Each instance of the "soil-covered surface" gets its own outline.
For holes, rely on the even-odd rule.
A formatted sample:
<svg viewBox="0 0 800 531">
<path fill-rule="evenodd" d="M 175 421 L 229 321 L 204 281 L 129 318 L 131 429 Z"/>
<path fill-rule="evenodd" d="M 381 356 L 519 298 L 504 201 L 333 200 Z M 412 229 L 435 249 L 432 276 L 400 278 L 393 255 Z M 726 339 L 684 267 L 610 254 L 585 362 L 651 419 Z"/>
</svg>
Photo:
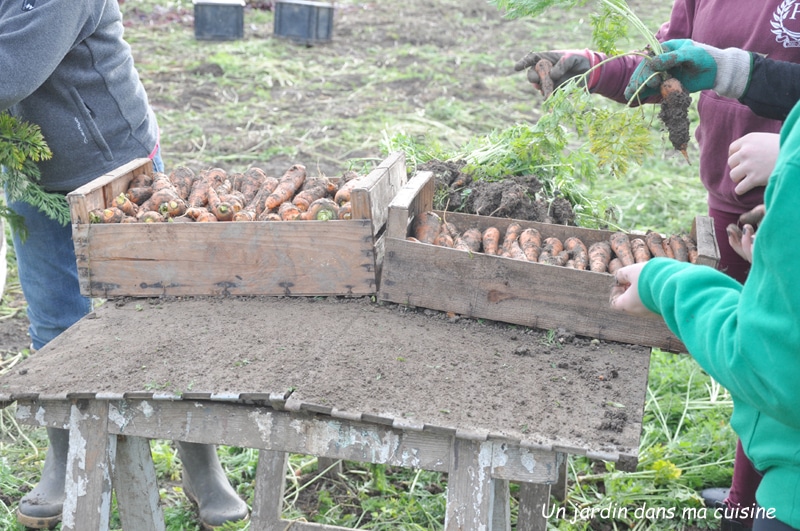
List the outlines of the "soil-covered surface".
<svg viewBox="0 0 800 531">
<path fill-rule="evenodd" d="M 637 453 L 649 361 L 648 348 L 577 337 L 566 330 L 549 332 L 460 317 L 441 312 L 371 302 L 369 298 L 293 298 L 289 297 L 127 299 L 111 300 L 0 379 L 0 397 L 34 393 L 49 397 L 75 393 L 166 393 L 195 399 L 215 395 L 284 395 L 298 407 L 312 406 L 316 412 L 336 410 L 388 419 L 573 449 L 576 453 L 595 452 L 632 459 Z"/>
</svg>

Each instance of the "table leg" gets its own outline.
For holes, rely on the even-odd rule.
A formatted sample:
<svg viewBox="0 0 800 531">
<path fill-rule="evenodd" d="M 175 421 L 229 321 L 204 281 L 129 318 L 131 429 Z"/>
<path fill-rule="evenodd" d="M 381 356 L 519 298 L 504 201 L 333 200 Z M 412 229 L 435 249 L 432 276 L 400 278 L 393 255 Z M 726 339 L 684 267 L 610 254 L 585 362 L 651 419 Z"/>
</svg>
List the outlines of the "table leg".
<svg viewBox="0 0 800 531">
<path fill-rule="evenodd" d="M 108 531 L 111 508 L 113 464 L 115 459 L 117 437 L 108 433 L 108 401 L 100 400 L 77 400 L 71 404 L 69 422 L 69 451 L 67 457 L 65 489 L 65 498 L 62 516 L 62 531 Z"/>
<path fill-rule="evenodd" d="M 495 484 L 491 477 L 492 457 L 492 443 L 455 438 L 453 445 L 448 476 L 447 503 L 444 527 L 446 531 L 489 531 L 494 522 Z"/>
<path fill-rule="evenodd" d="M 145 438 L 119 435 L 117 439 L 117 448 L 113 479 L 119 515 L 123 528 L 140 531 L 165 531 L 164 516 L 160 502 L 159 491 L 149 440 Z"/>
<path fill-rule="evenodd" d="M 281 530 L 286 529 L 286 523 L 281 521 L 288 458 L 289 454 L 285 452 L 260 449 L 256 475 L 253 506 L 251 516 L 253 529 L 262 529 L 266 531 Z"/>
</svg>

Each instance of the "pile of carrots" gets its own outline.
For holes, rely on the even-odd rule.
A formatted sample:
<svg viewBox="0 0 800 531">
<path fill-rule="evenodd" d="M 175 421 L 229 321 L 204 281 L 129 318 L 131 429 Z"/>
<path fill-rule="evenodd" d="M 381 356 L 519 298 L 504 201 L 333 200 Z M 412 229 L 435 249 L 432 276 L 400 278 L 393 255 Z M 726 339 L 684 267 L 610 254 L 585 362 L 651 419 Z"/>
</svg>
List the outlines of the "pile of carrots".
<svg viewBox="0 0 800 531">
<path fill-rule="evenodd" d="M 648 261 L 652 257 L 669 257 L 685 262 L 696 263 L 698 255 L 696 242 L 687 234 L 673 235 L 666 237 L 652 230 L 642 235 L 632 235 L 622 232 L 614 232 L 605 240 L 595 242 L 588 246 L 578 237 L 568 237 L 563 241 L 555 237 L 545 237 L 534 227 L 523 228 L 521 224 L 515 221 L 510 223 L 504 232 L 495 227 L 489 227 L 483 230 L 473 227 L 462 231 L 433 211 L 426 211 L 416 217 L 411 227 L 411 233 L 407 240 L 448 247 L 474 253 L 481 253 L 534 262 L 602 273 L 613 273 L 622 266 Z"/>
<path fill-rule="evenodd" d="M 279 178 L 268 176 L 261 168 L 253 167 L 242 173 L 229 173 L 219 168 L 211 168 L 197 173 L 183 165 L 168 174 L 156 172 L 152 175 L 141 173 L 133 177 L 126 191 L 114 198 L 106 208 L 90 211 L 89 216 L 91 223 L 125 223 L 178 221 L 201 222 L 234 221 L 344 220 L 351 219 L 351 193 L 358 183 L 360 175 L 346 171 L 341 178 L 333 180 L 325 176 L 309 177 L 303 164 L 294 164 Z"/>
</svg>

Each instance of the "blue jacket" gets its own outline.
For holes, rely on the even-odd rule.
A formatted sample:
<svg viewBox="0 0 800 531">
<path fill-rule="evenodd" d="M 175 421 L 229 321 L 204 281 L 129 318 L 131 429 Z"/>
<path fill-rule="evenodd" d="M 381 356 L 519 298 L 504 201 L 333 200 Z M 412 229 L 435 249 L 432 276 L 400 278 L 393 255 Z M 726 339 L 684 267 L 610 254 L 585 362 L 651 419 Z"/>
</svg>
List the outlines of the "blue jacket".
<svg viewBox="0 0 800 531">
<path fill-rule="evenodd" d="M 119 6 L 116 0 L 3 0 L 0 4 L 0 110 L 8 110 L 13 116 L 39 126 L 53 154 L 51 159 L 39 164 L 42 173 L 41 184 L 49 191 L 68 192 L 133 159 L 150 155 L 158 141 L 157 123 L 134 65 L 129 45 L 123 39 L 123 28 Z"/>
</svg>

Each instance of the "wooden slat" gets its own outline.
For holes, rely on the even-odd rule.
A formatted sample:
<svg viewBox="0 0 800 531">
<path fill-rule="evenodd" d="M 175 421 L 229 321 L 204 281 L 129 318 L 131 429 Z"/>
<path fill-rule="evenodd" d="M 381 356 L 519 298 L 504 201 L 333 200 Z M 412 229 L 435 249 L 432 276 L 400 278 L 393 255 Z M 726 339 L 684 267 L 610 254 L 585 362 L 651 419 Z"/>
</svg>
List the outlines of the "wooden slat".
<svg viewBox="0 0 800 531">
<path fill-rule="evenodd" d="M 119 516 L 124 529 L 130 529 L 140 531 L 164 531 L 165 525 L 159 494 L 159 486 L 148 440 L 143 438 L 118 436 L 117 440 L 116 459 L 114 470 L 113 483 L 117 501 Z"/>
<path fill-rule="evenodd" d="M 399 191 L 389 205 L 387 232 L 387 238 L 405 239 L 408 234 L 408 226 L 419 213 L 433 209 L 434 177 L 432 171 L 417 172 Z"/>
<path fill-rule="evenodd" d="M 380 299 L 420 307 L 453 312 L 470 317 L 483 318 L 542 329 L 555 329 L 563 327 L 579 335 L 637 345 L 656 347 L 673 352 L 685 352 L 684 346 L 658 316 L 636 317 L 610 310 L 608 299 L 613 281 L 612 275 L 528 262 L 478 253 L 473 254 L 447 248 L 389 238 L 387 242 L 387 255 L 382 276 Z"/>
<path fill-rule="evenodd" d="M 97 224 L 74 226 L 74 238 L 82 293 L 106 298 L 124 296 L 235 295 L 368 295 L 376 292 L 376 284 L 373 242 L 369 220 L 333 221 L 218 223 Z"/>
</svg>

